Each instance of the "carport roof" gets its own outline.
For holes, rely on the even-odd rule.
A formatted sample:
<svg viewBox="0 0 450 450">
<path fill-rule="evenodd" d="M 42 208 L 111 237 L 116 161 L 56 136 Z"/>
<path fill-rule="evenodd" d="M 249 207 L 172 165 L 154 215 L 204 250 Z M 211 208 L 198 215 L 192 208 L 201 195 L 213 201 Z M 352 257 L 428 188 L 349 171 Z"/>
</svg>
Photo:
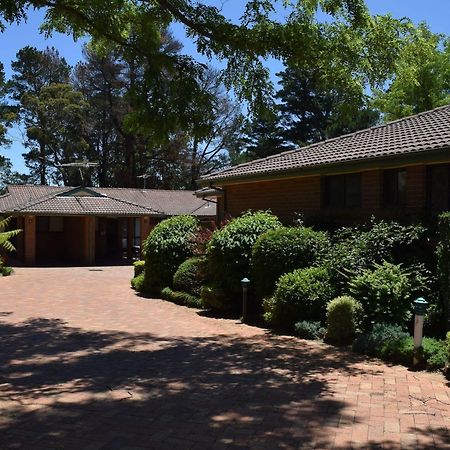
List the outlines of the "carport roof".
<svg viewBox="0 0 450 450">
<path fill-rule="evenodd" d="M 94 188 L 23 185 L 8 185 L 6 194 L 0 197 L 0 213 L 17 214 L 21 213 L 43 215 L 96 215 L 137 216 L 150 215 L 158 217 L 170 216 L 182 214 L 190 214 L 198 216 L 215 216 L 215 204 L 196 198 L 192 191 L 119 188 Z"/>
</svg>

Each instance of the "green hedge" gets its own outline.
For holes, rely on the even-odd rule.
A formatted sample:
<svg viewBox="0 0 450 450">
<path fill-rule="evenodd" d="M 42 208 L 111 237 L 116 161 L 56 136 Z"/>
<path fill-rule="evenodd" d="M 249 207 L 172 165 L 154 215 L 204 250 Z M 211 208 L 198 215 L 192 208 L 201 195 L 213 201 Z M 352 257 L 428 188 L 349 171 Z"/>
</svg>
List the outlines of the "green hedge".
<svg viewBox="0 0 450 450">
<path fill-rule="evenodd" d="M 133 263 L 134 271 L 134 277 L 136 277 L 143 273 L 145 269 L 145 261 L 136 261 Z"/>
<path fill-rule="evenodd" d="M 163 221 L 156 225 L 150 233 L 144 244 L 144 248 L 146 256 L 145 263 L 144 280 L 140 286 L 143 291 L 152 295 L 160 295 L 162 289 L 167 286 L 172 287 L 173 277 L 180 264 L 187 259 L 192 256 L 195 235 L 198 231 L 199 227 L 198 220 L 192 216 L 183 215 L 170 218 Z"/>
<path fill-rule="evenodd" d="M 352 297 L 348 296 L 342 296 L 334 299 L 327 304 L 327 327 L 325 339 L 329 342 L 339 344 L 348 344 L 352 342 L 356 334 L 359 330 L 363 313 L 363 309 L 360 303 Z"/>
<path fill-rule="evenodd" d="M 219 305 L 219 309 L 236 308 L 240 305 L 242 295 L 240 281 L 243 277 L 250 277 L 250 263 L 252 248 L 258 237 L 265 232 L 282 226 L 277 217 L 267 212 L 249 212 L 239 217 L 234 219 L 222 228 L 214 232 L 207 246 L 208 277 L 210 281 L 210 286 L 213 291 L 221 291 L 224 295 L 223 299 L 224 303 Z"/>
<path fill-rule="evenodd" d="M 446 323 L 448 329 L 450 326 L 450 212 L 444 212 L 439 217 L 438 229 L 439 241 L 437 248 L 438 268 L 438 274 L 440 297 L 444 318 L 444 323 Z"/>
<path fill-rule="evenodd" d="M 316 264 L 325 253 L 330 244 L 328 236 L 326 233 L 303 227 L 283 228 L 272 230 L 260 235 L 253 247 L 251 264 L 252 268 L 252 280 L 253 280 L 257 297 L 261 299 L 272 294 L 275 288 L 275 284 L 280 276 L 294 270 L 316 265 Z"/>
<path fill-rule="evenodd" d="M 165 287 L 161 292 L 161 297 L 164 299 L 180 305 L 201 309 L 203 305 L 200 298 L 183 291 L 177 291 L 173 290 L 169 287 Z"/>
<path fill-rule="evenodd" d="M 263 301 L 264 314 L 264 318 L 270 326 L 290 331 L 294 331 L 294 323 L 301 321 L 317 321 L 324 322 L 326 314 L 326 305 L 334 296 L 334 291 L 330 283 L 328 271 L 322 267 L 311 267 L 313 268 L 300 269 L 281 276 L 276 285 L 276 288 L 273 296 Z"/>
<path fill-rule="evenodd" d="M 194 296 L 200 297 L 202 285 L 205 279 L 206 271 L 206 257 L 192 257 L 181 263 L 173 277 L 173 286 L 175 290 L 185 292 Z"/>
</svg>

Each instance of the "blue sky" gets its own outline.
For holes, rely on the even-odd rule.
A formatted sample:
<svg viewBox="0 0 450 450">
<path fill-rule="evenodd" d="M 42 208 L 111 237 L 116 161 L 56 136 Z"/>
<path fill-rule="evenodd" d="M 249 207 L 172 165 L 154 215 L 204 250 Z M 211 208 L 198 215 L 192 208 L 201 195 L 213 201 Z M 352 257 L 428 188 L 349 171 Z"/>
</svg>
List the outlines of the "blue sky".
<svg viewBox="0 0 450 450">
<path fill-rule="evenodd" d="M 82 58 L 81 49 L 83 41 L 74 42 L 71 37 L 58 34 L 48 39 L 39 33 L 39 26 L 42 21 L 43 15 L 42 11 L 34 11 L 30 13 L 28 21 L 8 28 L 0 37 L 0 61 L 4 64 L 7 77 L 11 76 L 10 63 L 15 57 L 17 51 L 27 45 L 31 45 L 43 50 L 47 46 L 54 46 L 65 57 L 69 64 L 74 65 Z M 366 0 L 372 14 L 384 14 L 389 13 L 398 18 L 409 17 L 415 22 L 426 21 L 434 32 L 450 34 L 450 26 L 448 18 L 450 17 L 450 1 L 436 0 L 400 0 L 396 1 L 390 0 Z M 15 170 L 26 172 L 22 156 L 24 149 L 22 143 L 22 132 L 18 127 L 9 131 L 9 137 L 14 141 L 9 148 L 0 148 L 0 153 L 10 158 L 13 163 Z M 224 14 L 233 20 L 237 20 L 242 13 L 246 0 L 208 0 L 204 2 L 221 6 Z M 196 56 L 195 46 L 187 40 L 181 26 L 175 26 L 173 31 L 176 37 L 183 42 L 185 52 Z M 282 67 L 278 61 L 270 60 L 268 64 L 273 73 L 278 72 Z"/>
</svg>

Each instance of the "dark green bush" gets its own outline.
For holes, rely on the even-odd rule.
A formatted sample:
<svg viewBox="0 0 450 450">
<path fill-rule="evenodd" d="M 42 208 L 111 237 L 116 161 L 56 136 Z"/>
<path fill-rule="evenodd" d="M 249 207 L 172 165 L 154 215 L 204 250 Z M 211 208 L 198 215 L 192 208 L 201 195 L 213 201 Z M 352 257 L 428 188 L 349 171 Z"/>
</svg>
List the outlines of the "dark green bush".
<svg viewBox="0 0 450 450">
<path fill-rule="evenodd" d="M 161 297 L 166 300 L 170 301 L 177 304 L 186 306 L 194 308 L 202 308 L 202 302 L 199 297 L 197 297 L 186 292 L 180 291 L 174 291 L 169 287 L 165 287 L 161 292 Z"/>
<path fill-rule="evenodd" d="M 258 237 L 265 232 L 282 226 L 277 217 L 267 212 L 249 212 L 233 220 L 222 228 L 214 232 L 207 246 L 208 276 L 212 288 L 223 292 L 229 305 L 223 305 L 234 309 L 241 303 L 241 289 L 240 280 L 245 277 L 250 277 L 250 261 L 252 248 Z"/>
<path fill-rule="evenodd" d="M 295 334 L 302 339 L 315 340 L 319 340 L 323 338 L 325 334 L 326 330 L 322 326 L 320 322 L 310 321 L 301 321 L 294 324 Z"/>
<path fill-rule="evenodd" d="M 351 228 L 343 228 L 335 232 L 332 236 L 332 245 L 326 259 L 334 285 L 338 288 L 340 293 L 345 293 L 348 280 L 361 272 L 362 270 L 372 268 L 374 264 L 386 261 L 393 263 L 403 263 L 407 265 L 416 264 L 430 247 L 424 238 L 426 229 L 420 225 L 403 226 L 395 222 L 377 221 L 373 217 L 369 224 Z"/>
<path fill-rule="evenodd" d="M 423 349 L 423 353 L 427 369 L 430 370 L 438 370 L 444 368 L 446 364 L 447 360 L 447 345 L 446 341 L 442 340 L 433 339 L 433 338 L 424 337 L 422 345 Z"/>
<path fill-rule="evenodd" d="M 422 280 L 399 265 L 395 265 L 384 261 L 383 264 L 376 264 L 374 270 L 366 269 L 350 281 L 348 286 L 351 293 L 363 306 L 365 315 L 365 324 L 367 328 L 372 323 L 383 323 L 405 324 L 409 322 L 412 316 L 411 308 L 411 304 L 415 294 L 419 293 L 422 287 Z"/>
<path fill-rule="evenodd" d="M 202 304 L 205 308 L 210 309 L 221 311 L 226 311 L 230 309 L 231 305 L 226 296 L 224 292 L 217 288 L 209 286 L 202 286 L 201 293 L 201 300 Z"/>
<path fill-rule="evenodd" d="M 136 261 L 133 263 L 134 269 L 134 277 L 136 277 L 142 273 L 144 272 L 145 266 L 145 261 Z"/>
<path fill-rule="evenodd" d="M 257 297 L 261 299 L 272 294 L 275 288 L 275 284 L 280 276 L 294 270 L 314 266 L 324 255 L 330 244 L 327 233 L 312 230 L 314 229 L 303 227 L 284 227 L 282 228 L 268 231 L 260 236 L 253 247 L 251 264 L 252 268 L 252 278 L 255 288 Z"/>
<path fill-rule="evenodd" d="M 206 271 L 206 258 L 202 257 L 192 257 L 181 263 L 173 277 L 173 286 L 176 291 L 184 292 L 200 298 L 201 288 L 205 279 Z"/>
<path fill-rule="evenodd" d="M 382 323 L 376 323 L 371 331 L 358 337 L 353 344 L 353 349 L 354 351 L 372 356 L 378 356 L 384 343 L 390 341 L 400 341 L 409 338 L 409 334 L 404 331 L 401 326 L 397 325 Z"/>
<path fill-rule="evenodd" d="M 440 301 L 442 312 L 443 312 L 444 326 L 450 325 L 450 212 L 446 212 L 439 215 L 438 233 L 439 242 L 437 248 L 438 270 L 438 277 L 440 296 Z"/>
<path fill-rule="evenodd" d="M 445 374 L 449 380 L 450 378 L 450 330 L 446 335 L 447 354 L 447 360 L 445 368 Z"/>
<path fill-rule="evenodd" d="M 359 330 L 361 323 L 363 313 L 363 309 L 360 303 L 352 297 L 348 296 L 343 296 L 333 299 L 327 306 L 327 326 L 325 339 L 330 342 L 338 344 L 346 344 L 351 343 L 356 334 Z"/>
<path fill-rule="evenodd" d="M 6 276 L 10 276 L 13 272 L 13 268 L 8 266 L 1 266 L 0 269 L 0 275 L 6 277 Z"/>
<path fill-rule="evenodd" d="M 191 256 L 192 257 L 194 237 L 199 227 L 197 219 L 191 216 L 177 216 L 165 220 L 157 224 L 151 232 L 144 244 L 145 254 L 146 254 L 143 289 L 149 294 L 158 295 L 164 287 L 172 285 L 174 275 L 180 264 Z"/>
<path fill-rule="evenodd" d="M 293 331 L 295 323 L 303 320 L 310 321 L 324 321 L 327 302 L 334 296 L 334 291 L 330 283 L 329 275 L 326 269 L 321 267 L 311 267 L 313 268 L 300 269 L 290 273 L 281 276 L 276 285 L 276 288 L 273 296 L 265 299 L 263 303 L 264 312 L 264 318 L 269 325 L 275 328 L 281 328 L 289 331 Z"/>
</svg>

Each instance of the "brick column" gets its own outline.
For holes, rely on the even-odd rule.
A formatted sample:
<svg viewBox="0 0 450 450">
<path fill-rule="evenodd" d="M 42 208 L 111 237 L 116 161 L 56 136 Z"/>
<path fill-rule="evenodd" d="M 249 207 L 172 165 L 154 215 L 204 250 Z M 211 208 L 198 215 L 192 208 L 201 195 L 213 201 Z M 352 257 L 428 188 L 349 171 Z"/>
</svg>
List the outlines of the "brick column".
<svg viewBox="0 0 450 450">
<path fill-rule="evenodd" d="M 127 218 L 127 258 L 131 260 L 133 255 L 133 247 L 134 227 L 134 218 Z"/>
<path fill-rule="evenodd" d="M 36 263 L 36 216 L 24 216 L 24 259 L 26 265 L 31 266 Z"/>
<path fill-rule="evenodd" d="M 83 243 L 84 241 L 83 252 L 84 256 L 83 258 L 85 265 L 91 265 L 95 263 L 95 217 L 91 216 L 84 216 L 83 219 Z"/>
</svg>

